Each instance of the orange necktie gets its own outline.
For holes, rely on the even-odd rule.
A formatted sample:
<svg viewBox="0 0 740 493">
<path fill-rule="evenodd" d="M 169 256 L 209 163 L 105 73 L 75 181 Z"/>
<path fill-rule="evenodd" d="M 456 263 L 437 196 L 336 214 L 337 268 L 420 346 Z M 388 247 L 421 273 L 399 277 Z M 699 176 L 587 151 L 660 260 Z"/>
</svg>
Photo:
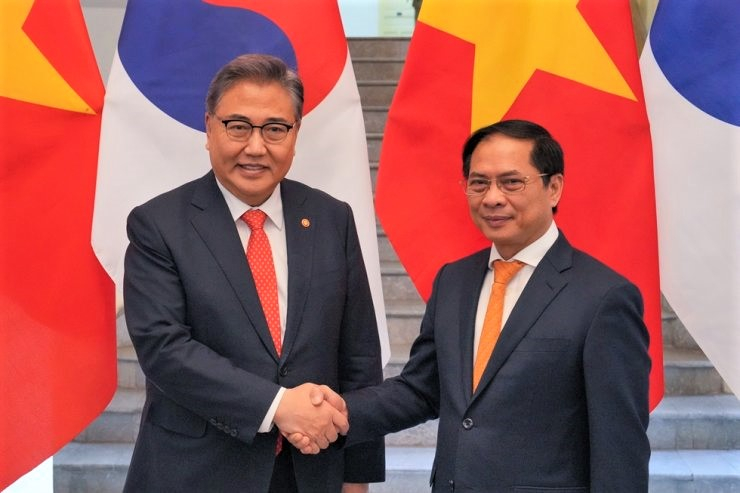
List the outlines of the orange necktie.
<svg viewBox="0 0 740 493">
<path fill-rule="evenodd" d="M 277 284 L 275 269 L 269 241 L 263 227 L 267 216 L 262 210 L 252 209 L 243 214 L 242 218 L 250 228 L 251 232 L 247 247 L 247 258 L 254 280 L 260 301 L 276 351 L 279 357 L 282 348 L 281 339 L 281 331 Z M 282 435 L 278 435 L 275 452 L 275 456 L 281 452 L 283 443 Z"/>
<path fill-rule="evenodd" d="M 493 264 L 494 279 L 484 320 L 473 372 L 473 390 L 474 392 L 487 365 L 501 330 L 502 319 L 506 286 L 513 277 L 525 264 L 518 261 L 507 262 L 500 260 L 495 260 Z"/>
</svg>

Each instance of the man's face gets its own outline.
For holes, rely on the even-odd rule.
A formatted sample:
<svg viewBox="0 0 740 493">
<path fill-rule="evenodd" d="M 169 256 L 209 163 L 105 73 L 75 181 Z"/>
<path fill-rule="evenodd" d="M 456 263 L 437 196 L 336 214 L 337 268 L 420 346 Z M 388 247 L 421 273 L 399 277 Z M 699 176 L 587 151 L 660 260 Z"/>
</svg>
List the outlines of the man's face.
<svg viewBox="0 0 740 493">
<path fill-rule="evenodd" d="M 544 234 L 551 224 L 552 218 L 552 207 L 558 203 L 562 192 L 563 178 L 560 174 L 551 176 L 549 184 L 544 185 L 542 178 L 535 176 L 541 173 L 531 162 L 530 156 L 534 143 L 528 140 L 516 139 L 500 134 L 496 134 L 481 141 L 472 154 L 471 158 L 469 178 L 480 178 L 492 180 L 490 188 L 486 193 L 476 196 L 468 196 L 469 209 L 474 223 L 489 240 L 493 242 L 501 255 L 507 260 Z M 495 178 L 529 177 L 525 189 L 518 192 L 505 194 L 495 185 Z"/>
<path fill-rule="evenodd" d="M 206 122 L 207 148 L 209 152 L 211 165 L 217 178 L 221 184 L 239 199 L 252 206 L 258 206 L 268 199 L 277 185 L 289 171 L 295 152 L 295 146 L 299 125 L 294 126 L 283 141 L 276 143 L 268 143 L 262 137 L 260 129 L 254 128 L 247 141 L 236 141 L 229 137 L 221 120 L 238 119 L 256 125 L 262 125 L 272 122 L 294 124 L 296 120 L 292 101 L 289 92 L 277 83 L 259 84 L 244 81 L 236 84 L 225 92 L 215 109 L 215 115 L 206 114 Z"/>
</svg>

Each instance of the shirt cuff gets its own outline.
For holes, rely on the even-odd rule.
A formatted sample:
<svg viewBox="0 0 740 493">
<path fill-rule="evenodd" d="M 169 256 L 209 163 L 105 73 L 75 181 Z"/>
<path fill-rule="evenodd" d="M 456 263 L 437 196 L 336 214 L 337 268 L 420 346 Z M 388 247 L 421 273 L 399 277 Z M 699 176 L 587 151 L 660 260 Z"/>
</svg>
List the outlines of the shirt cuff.
<svg viewBox="0 0 740 493">
<path fill-rule="evenodd" d="M 274 425 L 273 420 L 279 404 L 286 389 L 281 386 L 263 420 L 258 430 L 258 433 L 267 433 L 271 431 Z"/>
</svg>

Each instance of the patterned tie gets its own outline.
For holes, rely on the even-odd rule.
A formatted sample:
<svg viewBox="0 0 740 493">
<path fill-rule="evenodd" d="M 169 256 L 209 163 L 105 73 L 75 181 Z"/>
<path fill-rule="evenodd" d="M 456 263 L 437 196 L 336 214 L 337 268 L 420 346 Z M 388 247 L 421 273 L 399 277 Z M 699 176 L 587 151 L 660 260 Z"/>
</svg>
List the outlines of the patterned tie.
<svg viewBox="0 0 740 493">
<path fill-rule="evenodd" d="M 477 354 L 475 360 L 473 378 L 473 392 L 476 389 L 489 360 L 500 333 L 501 327 L 506 286 L 513 277 L 525 264 L 518 261 L 506 262 L 499 259 L 493 262 L 494 279 L 484 320 Z"/>
<path fill-rule="evenodd" d="M 243 214 L 242 218 L 250 228 L 251 232 L 247 247 L 247 258 L 254 280 L 260 301 L 276 351 L 279 357 L 282 348 L 281 337 L 281 331 L 277 284 L 275 269 L 269 241 L 263 227 L 267 216 L 262 210 L 252 209 Z M 279 454 L 283 447 L 283 437 L 279 434 L 276 442 L 275 455 Z"/>
<path fill-rule="evenodd" d="M 247 248 L 247 258 L 254 280 L 260 301 L 277 354 L 281 355 L 281 331 L 277 284 L 275 270 L 269 241 L 264 231 L 263 226 L 267 216 L 262 210 L 253 209 L 246 212 L 242 217 L 249 227 L 251 232 Z"/>
</svg>

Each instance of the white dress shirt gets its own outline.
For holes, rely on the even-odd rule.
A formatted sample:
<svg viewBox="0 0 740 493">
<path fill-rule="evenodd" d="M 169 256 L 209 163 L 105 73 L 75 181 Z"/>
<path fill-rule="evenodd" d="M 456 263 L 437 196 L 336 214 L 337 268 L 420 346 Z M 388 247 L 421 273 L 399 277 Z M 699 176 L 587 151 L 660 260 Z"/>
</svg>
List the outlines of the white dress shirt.
<svg viewBox="0 0 740 493">
<path fill-rule="evenodd" d="M 284 225 L 284 220 L 280 185 L 279 183 L 271 195 L 264 203 L 257 207 L 253 207 L 241 201 L 216 180 L 225 200 L 235 224 L 246 256 L 246 250 L 251 232 L 250 228 L 240 217 L 250 209 L 260 209 L 268 216 L 263 227 L 270 244 L 276 276 L 278 291 L 278 299 L 280 318 L 281 338 L 284 338 L 287 315 L 287 297 L 288 279 L 287 256 L 287 243 Z M 258 430 L 262 433 L 271 431 L 275 412 L 286 389 L 281 387 L 274 399 Z"/>
<path fill-rule="evenodd" d="M 557 239 L 559 234 L 557 227 L 553 221 L 548 229 L 542 236 L 513 256 L 509 261 L 517 260 L 525 264 L 508 283 L 505 293 L 502 321 L 502 331 L 505 327 L 505 323 L 536 267 Z M 495 260 L 503 259 L 494 245 L 492 245 L 487 271 L 480 294 L 476 313 L 474 347 L 473 355 L 474 361 L 478 350 L 483 324 L 493 283 L 493 272 L 492 265 Z"/>
</svg>

